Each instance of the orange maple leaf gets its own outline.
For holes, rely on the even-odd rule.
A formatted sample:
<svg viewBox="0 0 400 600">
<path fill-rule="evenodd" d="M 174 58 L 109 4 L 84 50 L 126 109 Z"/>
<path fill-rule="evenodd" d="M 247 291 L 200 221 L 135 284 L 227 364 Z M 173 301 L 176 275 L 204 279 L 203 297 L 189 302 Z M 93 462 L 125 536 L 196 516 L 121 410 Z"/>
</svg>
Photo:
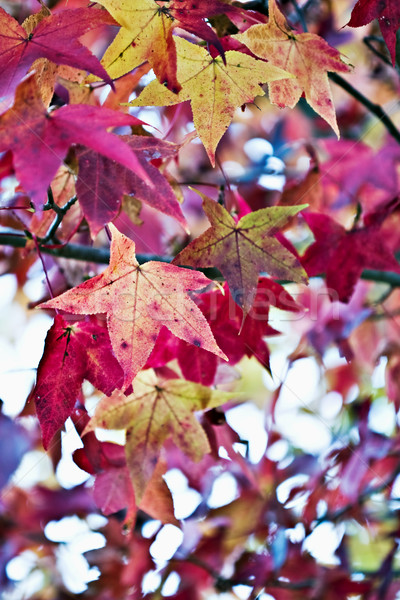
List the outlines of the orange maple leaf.
<svg viewBox="0 0 400 600">
<path fill-rule="evenodd" d="M 83 283 L 54 299 L 40 305 L 43 308 L 61 309 L 74 314 L 90 314 L 107 313 L 108 328 L 114 353 L 124 372 L 124 387 L 128 387 L 134 378 L 144 365 L 154 346 L 160 330 L 164 324 L 176 336 L 196 346 L 207 350 L 226 360 L 227 356 L 218 348 L 205 316 L 186 292 L 206 287 L 211 281 L 201 273 L 180 268 L 169 264 L 153 261 L 140 266 L 135 257 L 135 243 L 110 225 L 112 235 L 110 265 L 103 273 Z"/>
<path fill-rule="evenodd" d="M 265 24 L 258 24 L 251 27 L 243 33 L 232 36 L 243 43 L 257 56 L 267 60 L 271 64 L 281 68 L 294 75 L 297 79 L 291 79 L 269 82 L 269 96 L 272 103 L 282 107 L 294 108 L 304 91 L 307 102 L 320 116 L 326 120 L 339 137 L 339 132 L 328 79 L 328 71 L 337 72 L 346 72 L 350 69 L 342 60 L 339 52 L 318 35 L 310 33 L 294 33 L 277 6 L 276 0 L 269 0 L 269 22 Z"/>
</svg>

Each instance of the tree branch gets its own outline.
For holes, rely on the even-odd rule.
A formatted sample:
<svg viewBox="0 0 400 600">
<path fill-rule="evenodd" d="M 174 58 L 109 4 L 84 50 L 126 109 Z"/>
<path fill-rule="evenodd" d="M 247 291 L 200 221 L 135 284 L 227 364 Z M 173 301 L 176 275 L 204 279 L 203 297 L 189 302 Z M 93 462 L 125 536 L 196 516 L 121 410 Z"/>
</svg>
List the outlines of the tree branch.
<svg viewBox="0 0 400 600">
<path fill-rule="evenodd" d="M 355 88 L 345 79 L 336 73 L 328 73 L 329 78 L 346 91 L 365 107 L 380 120 L 392 137 L 400 144 L 400 132 L 396 127 L 388 115 L 381 106 L 372 102 Z"/>
<path fill-rule="evenodd" d="M 108 264 L 110 259 L 110 252 L 108 248 L 99 248 L 76 244 L 68 243 L 67 245 L 56 247 L 52 246 L 40 245 L 40 252 L 62 258 L 66 258 L 90 262 L 97 264 Z M 385 283 L 395 287 L 400 287 L 400 274 L 390 272 L 366 269 L 362 273 L 361 278 L 365 280 L 380 283 Z M 19 248 L 24 248 L 28 240 L 28 236 L 12 231 L 0 232 L 0 246 L 9 246 Z M 152 254 L 137 254 L 136 257 L 139 264 L 143 264 L 152 261 L 164 262 L 168 263 L 172 261 L 174 257 Z M 206 268 L 204 269 L 198 269 L 212 279 L 222 278 L 219 270 L 215 268 Z"/>
</svg>

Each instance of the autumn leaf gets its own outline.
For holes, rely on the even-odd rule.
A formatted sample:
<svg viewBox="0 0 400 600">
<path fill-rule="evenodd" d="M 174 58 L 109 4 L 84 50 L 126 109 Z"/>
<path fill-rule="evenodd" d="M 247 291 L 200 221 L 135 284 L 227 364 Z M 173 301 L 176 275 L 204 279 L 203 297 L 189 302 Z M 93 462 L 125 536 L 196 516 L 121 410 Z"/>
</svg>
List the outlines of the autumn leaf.
<svg viewBox="0 0 400 600">
<path fill-rule="evenodd" d="M 251 27 L 243 33 L 232 36 L 246 45 L 255 55 L 268 61 L 272 65 L 283 68 L 297 78 L 293 79 L 269 83 L 269 97 L 271 102 L 281 107 L 287 106 L 292 108 L 296 105 L 303 93 L 308 103 L 320 116 L 326 120 L 339 138 L 339 132 L 328 79 L 328 72 L 348 72 L 349 68 L 341 59 L 339 52 L 328 44 L 322 37 L 311 33 L 294 33 L 287 23 L 285 17 L 278 9 L 276 0 L 269 0 L 269 22 L 265 24 L 258 24 Z"/>
<path fill-rule="evenodd" d="M 124 466 L 111 466 L 96 475 L 93 490 L 94 500 L 105 516 L 122 511 L 126 512 L 125 521 L 128 525 L 134 521 L 138 507 L 154 519 L 158 519 L 163 523 L 169 523 L 179 526 L 178 522 L 174 515 L 173 501 L 170 490 L 162 477 L 166 470 L 163 461 L 159 461 L 150 481 L 140 502 L 140 508 L 136 504 L 136 500 L 129 471 L 126 464 L 124 447 L 119 446 L 124 459 Z"/>
<path fill-rule="evenodd" d="M 181 38 L 176 38 L 177 58 L 178 62 L 177 75 L 182 87 L 178 94 L 174 94 L 156 80 L 152 81 L 130 105 L 135 106 L 168 106 L 191 100 L 194 124 L 213 166 L 215 165 L 215 148 L 232 121 L 236 108 L 265 93 L 259 84 L 269 81 L 291 77 L 288 73 L 279 68 L 236 51 L 226 52 L 226 65 L 221 57 L 212 58 L 206 50 Z"/>
<path fill-rule="evenodd" d="M 224 58 L 224 52 L 223 47 L 218 37 L 212 28 L 206 22 L 205 18 L 221 14 L 239 16 L 243 11 L 237 7 L 231 6 L 216 0 L 199 3 L 192 0 L 173 0 L 166 2 L 150 0 L 126 0 L 122 2 L 115 0 L 102 0 L 101 3 L 122 27 L 102 58 L 102 63 L 112 78 L 118 78 L 140 65 L 145 61 L 149 62 L 159 82 L 167 87 L 173 93 L 177 93 L 182 89 L 177 74 L 177 57 L 175 43 L 177 39 L 173 37 L 173 28 L 178 27 L 183 28 L 213 45 Z"/>
<path fill-rule="evenodd" d="M 47 189 L 72 144 L 77 143 L 87 146 L 134 171 L 152 187 L 152 183 L 134 152 L 115 135 L 107 132 L 107 128 L 112 126 L 135 125 L 143 123 L 132 116 L 100 107 L 79 104 L 64 106 L 50 113 L 44 108 L 34 76 L 30 76 L 18 86 L 13 107 L 0 116 L 0 151 L 12 150 L 16 176 L 36 207 L 41 208 L 47 195 Z"/>
<path fill-rule="evenodd" d="M 41 426 L 44 447 L 47 448 L 53 437 L 71 414 L 80 391 L 83 380 L 87 379 L 98 389 L 104 393 L 110 393 L 117 387 L 121 387 L 123 380 L 123 372 L 113 354 L 107 329 L 95 322 L 85 321 L 71 324 L 65 320 L 58 314 L 46 337 L 44 353 L 38 367 L 37 380 L 32 396 L 35 402 L 37 415 Z"/>
<path fill-rule="evenodd" d="M 336 291 L 341 302 L 349 302 L 357 282 L 363 270 L 367 268 L 400 273 L 400 266 L 389 249 L 381 232 L 379 222 L 373 223 L 365 227 L 348 231 L 328 215 L 316 213 L 305 213 L 303 217 L 313 233 L 315 240 L 307 249 L 301 261 L 309 276 L 315 276 L 326 272 L 326 284 L 328 289 Z"/>
<path fill-rule="evenodd" d="M 201 294 L 197 302 L 199 307 L 209 323 L 218 345 L 229 358 L 229 365 L 233 366 L 245 356 L 254 356 L 264 366 L 269 370 L 270 354 L 265 337 L 278 335 L 280 332 L 272 328 L 269 323 L 269 310 L 272 305 L 281 310 L 293 312 L 300 312 L 304 309 L 294 299 L 280 284 L 266 277 L 260 277 L 253 305 L 244 319 L 242 310 L 234 301 L 226 285 L 222 288 Z M 177 339 L 164 329 L 157 340 L 155 347 L 146 366 L 154 368 L 164 366 L 170 361 L 176 358 L 182 373 L 186 379 L 205 385 L 212 385 L 215 377 L 217 368 L 221 361 L 217 356 L 200 348 L 190 348 L 186 342 Z"/>
<path fill-rule="evenodd" d="M 181 88 L 176 76 L 176 52 L 174 40 L 172 35 L 173 27 L 173 21 L 165 11 L 153 0 L 100 0 L 102 4 L 122 27 L 114 40 L 105 53 L 101 62 L 112 79 L 118 78 L 147 61 L 149 62 L 157 78 L 170 89 L 177 93 Z"/>
<path fill-rule="evenodd" d="M 29 32 L 0 7 L 0 96 L 12 94 L 20 81 L 34 61 L 40 58 L 46 58 L 59 65 L 66 65 L 88 71 L 112 85 L 112 81 L 98 59 L 84 46 L 79 42 L 79 38 L 90 30 L 113 21 L 105 11 L 88 8 L 80 8 L 62 11 L 54 15 L 44 16 L 40 22 Z"/>
<path fill-rule="evenodd" d="M 166 10 L 177 26 L 203 39 L 216 48 L 223 58 L 224 56 L 223 47 L 218 37 L 206 20 L 211 17 L 223 14 L 232 19 L 243 18 L 247 11 L 236 6 L 225 3 L 218 0 L 207 0 L 207 2 L 199 2 L 196 0 L 172 0 L 167 2 L 163 3 Z"/>
<path fill-rule="evenodd" d="M 247 214 L 236 223 L 226 209 L 203 194 L 200 194 L 203 199 L 203 208 L 212 226 L 175 257 L 173 264 L 187 265 L 195 267 L 216 267 L 220 270 L 227 282 L 234 300 L 243 308 L 244 316 L 248 313 L 252 305 L 256 291 L 259 273 L 265 271 L 271 276 L 297 282 L 307 282 L 307 276 L 296 257 L 290 252 L 276 239 L 275 235 L 288 221 L 292 217 L 309 205 L 301 205 L 289 207 L 269 207 Z"/>
<path fill-rule="evenodd" d="M 123 195 L 130 194 L 154 208 L 174 218 L 186 229 L 187 225 L 179 203 L 167 179 L 149 161 L 155 158 L 164 157 L 173 157 L 178 151 L 181 146 L 146 136 L 121 136 L 121 138 L 135 154 L 138 161 L 154 185 L 153 189 L 135 173 L 118 163 L 87 148 L 80 148 L 77 153 L 79 166 L 76 192 L 83 211 L 91 231 L 92 238 L 96 237 L 101 228 L 116 217 L 120 208 Z"/>
<path fill-rule="evenodd" d="M 366 25 L 376 18 L 378 20 L 380 29 L 383 37 L 389 50 L 393 66 L 395 66 L 396 60 L 396 35 L 400 25 L 400 5 L 398 0 L 358 0 L 353 9 L 350 20 L 347 25 L 351 27 L 360 27 Z"/>
<path fill-rule="evenodd" d="M 223 392 L 179 379 L 169 379 L 161 382 L 150 368 L 138 375 L 134 383 L 134 392 L 127 397 L 118 389 L 109 397 L 104 397 L 97 406 L 94 415 L 85 429 L 85 433 L 92 431 L 96 428 L 121 429 L 126 430 L 126 443 L 125 447 L 127 463 L 132 480 L 136 498 L 139 503 L 157 464 L 160 451 L 165 441 L 170 438 L 191 460 L 198 461 L 211 450 L 206 434 L 194 414 L 195 411 L 206 410 L 220 405 L 235 397 L 235 393 Z"/>
<path fill-rule="evenodd" d="M 111 255 L 109 267 L 101 274 L 64 293 L 60 296 L 40 305 L 43 308 L 56 308 L 75 314 L 88 314 L 107 313 L 108 328 L 114 353 L 124 371 L 125 376 L 124 385 L 128 386 L 146 362 L 156 341 L 160 329 L 164 325 L 175 335 L 198 347 L 202 347 L 226 360 L 225 354 L 218 348 L 206 319 L 187 292 L 205 287 L 211 282 L 201 273 L 180 268 L 173 265 L 152 261 L 140 266 L 135 258 L 135 243 L 120 233 L 114 226 L 109 225 L 112 232 Z"/>
</svg>

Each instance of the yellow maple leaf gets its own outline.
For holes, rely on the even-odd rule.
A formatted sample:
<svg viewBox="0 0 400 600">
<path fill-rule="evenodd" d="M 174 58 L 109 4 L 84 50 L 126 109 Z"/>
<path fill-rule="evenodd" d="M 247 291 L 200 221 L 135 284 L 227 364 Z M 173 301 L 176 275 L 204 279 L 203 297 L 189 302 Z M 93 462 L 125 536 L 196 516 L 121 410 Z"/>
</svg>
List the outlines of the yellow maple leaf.
<svg viewBox="0 0 400 600">
<path fill-rule="evenodd" d="M 286 106 L 292 108 L 297 104 L 303 92 L 308 103 L 320 116 L 326 120 L 339 138 L 339 132 L 328 79 L 328 71 L 337 72 L 346 72 L 350 69 L 341 59 L 339 52 L 318 35 L 310 33 L 303 33 L 295 34 L 290 28 L 284 16 L 279 10 L 275 0 L 269 0 L 269 22 L 265 24 L 258 24 L 251 27 L 243 33 L 232 36 L 246 45 L 256 56 L 268 60 L 270 64 L 280 67 L 292 74 L 297 78 L 283 81 L 269 83 L 269 96 L 272 103 L 282 107 Z"/>
<path fill-rule="evenodd" d="M 167 106 L 177 104 L 190 99 L 193 113 L 194 125 L 213 166 L 215 165 L 215 151 L 218 143 L 232 121 L 236 109 L 247 102 L 252 102 L 254 98 L 266 94 L 259 84 L 292 76 L 280 68 L 236 51 L 226 51 L 226 65 L 220 56 L 213 58 L 204 48 L 177 37 L 175 42 L 177 51 L 177 77 L 183 87 L 178 94 L 174 94 L 156 80 L 152 81 L 130 105 L 135 106 Z"/>
<path fill-rule="evenodd" d="M 149 62 L 159 80 L 175 93 L 181 89 L 176 76 L 176 51 L 173 35 L 173 21 L 154 0 L 100 0 L 100 4 L 105 7 L 117 22 L 122 26 L 116 37 L 105 53 L 101 62 L 109 74 L 111 78 L 116 79 L 136 68 L 145 61 Z"/>
</svg>

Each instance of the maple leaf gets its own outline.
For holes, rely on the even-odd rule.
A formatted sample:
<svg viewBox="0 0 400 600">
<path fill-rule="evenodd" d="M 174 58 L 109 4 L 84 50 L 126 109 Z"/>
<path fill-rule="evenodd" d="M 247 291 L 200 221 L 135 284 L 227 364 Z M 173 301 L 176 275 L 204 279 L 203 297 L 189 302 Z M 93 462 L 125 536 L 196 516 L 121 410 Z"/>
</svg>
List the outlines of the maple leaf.
<svg viewBox="0 0 400 600">
<path fill-rule="evenodd" d="M 113 354 L 107 329 L 95 322 L 68 323 L 58 314 L 46 337 L 44 353 L 38 367 L 37 380 L 32 396 L 35 402 L 37 415 L 41 426 L 44 447 L 47 448 L 54 435 L 63 425 L 72 412 L 84 379 L 88 380 L 98 389 L 105 393 L 110 393 L 116 388 L 121 386 L 123 381 L 123 372 Z"/>
<path fill-rule="evenodd" d="M 229 358 L 229 364 L 233 366 L 245 356 L 254 356 L 264 366 L 269 370 L 269 349 L 264 337 L 281 333 L 271 327 L 268 320 L 270 305 L 282 310 L 300 313 L 303 309 L 281 285 L 266 277 L 260 277 L 253 305 L 245 318 L 242 310 L 233 300 L 226 285 L 223 290 L 215 290 L 201 294 L 198 301 L 198 305 L 209 323 L 218 345 Z M 218 365 L 221 361 L 218 357 L 200 348 L 190 348 L 186 342 L 176 339 L 165 328 L 160 335 L 146 366 L 155 368 L 163 366 L 176 357 L 183 376 L 187 379 L 206 385 L 213 383 Z"/>
<path fill-rule="evenodd" d="M 237 18 L 243 18 L 247 11 L 235 6 L 227 4 L 218 0 L 207 0 L 207 2 L 199 2 L 196 0 L 173 0 L 164 3 L 170 17 L 176 21 L 176 25 L 186 30 L 203 39 L 214 46 L 224 59 L 224 52 L 222 44 L 212 28 L 208 25 L 205 19 L 222 14 L 234 20 Z"/>
<path fill-rule="evenodd" d="M 172 34 L 173 28 L 173 21 L 157 2 L 153 0 L 100 0 L 102 4 L 122 27 L 114 40 L 105 53 L 101 62 L 113 79 L 120 77 L 146 61 L 150 63 L 157 78 L 170 89 L 177 93 L 181 88 L 176 76 L 176 49 Z"/>
<path fill-rule="evenodd" d="M 256 96 L 261 96 L 265 93 L 259 84 L 269 81 L 291 77 L 288 73 L 277 67 L 236 51 L 227 51 L 225 65 L 221 57 L 212 58 L 205 49 L 182 38 L 176 38 L 177 58 L 178 62 L 177 73 L 182 89 L 178 94 L 174 94 L 156 80 L 152 81 L 130 105 L 135 106 L 167 106 L 177 104 L 190 99 L 193 113 L 194 126 L 205 148 L 213 166 L 215 165 L 215 148 L 232 121 L 236 108 L 248 102 L 252 102 Z"/>
<path fill-rule="evenodd" d="M 160 451 L 165 441 L 169 438 L 188 456 L 194 461 L 198 461 L 211 450 L 205 433 L 193 412 L 220 406 L 235 397 L 234 393 L 213 390 L 198 384 L 178 379 L 159 380 L 152 369 L 140 373 L 135 380 L 133 393 L 126 396 L 118 389 L 109 397 L 104 397 L 97 406 L 94 415 L 85 429 L 84 434 L 97 428 L 126 429 L 126 459 L 132 480 L 137 502 L 139 502 L 154 471 Z"/>
<path fill-rule="evenodd" d="M 252 305 L 256 291 L 259 272 L 266 271 L 274 277 L 297 282 L 307 282 L 307 276 L 296 257 L 281 244 L 274 235 L 294 215 L 309 205 L 302 205 L 287 207 L 269 207 L 247 214 L 236 223 L 226 209 L 203 194 L 200 194 L 203 199 L 203 208 L 212 226 L 191 243 L 175 257 L 173 263 L 198 267 L 217 267 L 225 278 L 235 301 L 243 308 L 244 316 L 248 313 Z"/>
<path fill-rule="evenodd" d="M 366 25 L 376 18 L 378 21 L 382 35 L 389 50 L 393 66 L 395 66 L 396 60 L 396 35 L 400 25 L 400 3 L 396 0 L 358 0 L 353 9 L 350 20 L 347 25 L 351 27 L 358 27 Z"/>
<path fill-rule="evenodd" d="M 328 289 L 332 289 L 336 291 L 341 302 L 348 302 L 353 294 L 354 288 L 363 270 L 367 268 L 400 273 L 400 266 L 387 246 L 380 230 L 380 223 L 373 223 L 365 227 L 348 231 L 341 225 L 325 214 L 311 213 L 305 213 L 303 217 L 310 228 L 315 238 L 315 242 L 308 247 L 301 261 L 309 276 L 315 276 L 326 272 L 326 284 Z"/>
<path fill-rule="evenodd" d="M 339 132 L 328 79 L 328 71 L 339 72 L 349 72 L 349 67 L 341 60 L 339 52 L 318 35 L 310 33 L 294 33 L 288 25 L 284 16 L 278 9 L 276 0 L 269 0 L 269 23 L 253 25 L 243 33 L 232 36 L 246 45 L 256 56 L 268 60 L 270 64 L 283 68 L 288 72 L 292 74 L 297 78 L 275 83 L 269 83 L 269 98 L 272 103 L 282 107 L 286 106 L 293 108 L 297 103 L 304 91 L 306 100 L 315 111 L 328 122 L 339 138 Z"/>
<path fill-rule="evenodd" d="M 171 91 L 177 93 L 182 89 L 177 76 L 177 55 L 173 30 L 176 26 L 181 27 L 212 44 L 224 58 L 223 47 L 218 37 L 212 28 L 206 22 L 204 18 L 221 14 L 229 16 L 240 16 L 243 11 L 236 7 L 228 5 L 217 0 L 210 0 L 205 3 L 199 3 L 192 0 L 172 0 L 167 2 L 150 0 L 129 0 L 122 2 L 115 0 L 102 0 L 101 3 L 122 27 L 113 42 L 107 49 L 101 61 L 109 74 L 115 79 L 127 73 L 147 60 L 153 69 L 157 79 Z"/>
<path fill-rule="evenodd" d="M 122 140 L 131 148 L 148 177 L 154 184 L 153 189 L 131 170 L 87 148 L 78 149 L 77 155 L 79 164 L 78 177 L 76 185 L 76 192 L 93 237 L 94 238 L 105 224 L 113 220 L 117 215 L 121 204 L 121 200 L 124 194 L 131 194 L 156 209 L 176 219 L 185 228 L 188 228 L 179 203 L 167 179 L 147 160 L 162 157 L 175 156 L 180 146 L 171 143 L 146 136 L 121 136 Z"/>
<path fill-rule="evenodd" d="M 63 11 L 53 15 L 45 16 L 29 33 L 13 18 L 0 7 L 0 70 L 2 74 L 0 81 L 0 97 L 14 92 L 15 88 L 34 61 L 41 57 L 46 58 L 57 64 L 67 65 L 88 71 L 112 85 L 112 81 L 98 59 L 83 45 L 77 39 L 90 30 L 113 21 L 105 11 L 88 8 L 80 8 Z"/>
<path fill-rule="evenodd" d="M 140 266 L 135 258 L 135 243 L 110 225 L 112 233 L 111 254 L 109 267 L 101 274 L 64 293 L 58 297 L 40 305 L 43 308 L 56 308 L 75 314 L 88 314 L 107 313 L 108 328 L 114 353 L 125 373 L 124 385 L 127 387 L 144 365 L 155 343 L 160 329 L 164 325 L 175 335 L 198 347 L 202 347 L 226 360 L 225 354 L 218 348 L 206 319 L 187 292 L 205 287 L 211 282 L 201 273 L 180 268 L 173 265 L 152 261 Z"/>
<path fill-rule="evenodd" d="M 76 104 L 62 107 L 50 113 L 44 108 L 34 76 L 32 75 L 18 86 L 13 107 L 0 116 L 0 151 L 12 150 L 16 176 L 36 207 L 41 207 L 47 194 L 47 189 L 71 144 L 78 143 L 90 147 L 134 171 L 152 186 L 148 176 L 134 152 L 115 135 L 107 132 L 106 128 L 113 126 L 134 125 L 143 123 L 134 117 L 111 110 L 94 106 Z"/>
</svg>

